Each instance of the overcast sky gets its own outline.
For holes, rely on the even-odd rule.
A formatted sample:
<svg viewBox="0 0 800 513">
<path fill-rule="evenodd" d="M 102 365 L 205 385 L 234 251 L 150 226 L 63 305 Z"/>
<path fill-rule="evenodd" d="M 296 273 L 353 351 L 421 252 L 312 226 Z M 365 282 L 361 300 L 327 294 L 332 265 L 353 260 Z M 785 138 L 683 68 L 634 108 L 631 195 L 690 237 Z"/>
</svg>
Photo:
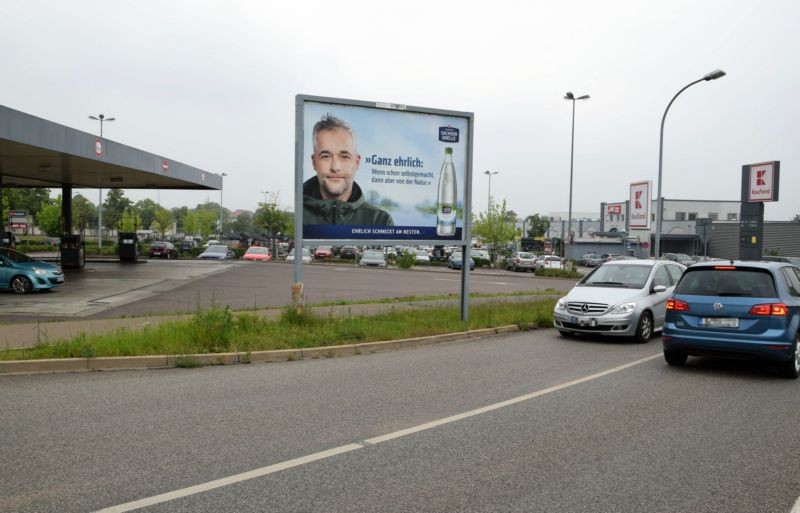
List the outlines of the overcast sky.
<svg viewBox="0 0 800 513">
<path fill-rule="evenodd" d="M 663 194 L 665 198 L 739 200 L 742 164 L 781 160 L 780 202 L 766 204 L 767 220 L 788 220 L 799 213 L 800 92 L 800 3 L 796 1 L 501 1 L 280 1 L 0 1 L 0 104 L 87 132 L 100 131 L 91 114 L 117 118 L 103 129 L 107 138 L 215 173 L 225 172 L 224 207 L 254 210 L 266 191 L 279 193 L 279 204 L 293 204 L 295 94 L 305 94 L 474 112 L 473 209 L 486 210 L 488 169 L 499 173 L 492 177 L 492 195 L 521 215 L 567 211 L 569 198 L 571 103 L 562 99 L 566 90 L 592 98 L 576 105 L 573 212 L 599 212 L 600 201 L 626 201 L 630 181 L 657 180 L 659 127 L 666 104 L 681 87 L 720 67 L 728 76 L 698 84 L 684 92 L 671 108 L 665 130 Z M 159 201 L 169 207 L 219 200 L 220 192 L 161 192 Z M 155 191 L 128 191 L 131 199 L 156 198 Z"/>
</svg>

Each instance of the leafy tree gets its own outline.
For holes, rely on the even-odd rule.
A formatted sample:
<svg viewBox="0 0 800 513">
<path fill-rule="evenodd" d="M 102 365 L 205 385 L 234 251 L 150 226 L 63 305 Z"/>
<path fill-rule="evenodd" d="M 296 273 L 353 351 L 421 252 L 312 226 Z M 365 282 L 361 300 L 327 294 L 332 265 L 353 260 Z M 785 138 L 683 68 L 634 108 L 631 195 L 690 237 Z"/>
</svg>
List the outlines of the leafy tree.
<svg viewBox="0 0 800 513">
<path fill-rule="evenodd" d="M 526 218 L 527 236 L 531 238 L 540 237 L 544 236 L 547 232 L 550 226 L 550 222 L 548 218 L 539 214 L 534 214 Z"/>
<path fill-rule="evenodd" d="M 232 224 L 231 222 L 231 228 L 234 232 L 241 233 L 248 233 L 252 232 L 254 227 L 253 220 L 253 215 L 249 212 L 242 212 Z"/>
<path fill-rule="evenodd" d="M 61 196 L 59 195 L 53 200 L 49 200 L 41 202 L 36 218 L 36 223 L 40 230 L 50 236 L 60 236 L 62 231 L 61 226 Z"/>
<path fill-rule="evenodd" d="M 24 210 L 35 219 L 40 210 L 43 203 L 50 200 L 48 188 L 4 188 L 3 192 L 2 219 L 5 223 L 9 218 L 9 210 Z"/>
<path fill-rule="evenodd" d="M 272 248 L 273 254 L 277 254 L 275 246 L 275 238 L 282 234 L 286 234 L 292 219 L 288 212 L 279 209 L 276 203 L 260 203 L 253 219 L 253 223 L 255 227 L 263 231 L 266 235 L 272 239 Z"/>
<path fill-rule="evenodd" d="M 200 209 L 196 209 L 187 213 L 184 219 L 184 229 L 185 233 L 194 234 L 198 233 L 206 239 L 215 229 L 218 218 L 218 211 Z"/>
<path fill-rule="evenodd" d="M 134 207 L 138 212 L 141 218 L 141 225 L 146 229 L 150 229 L 155 219 L 156 211 L 160 208 L 159 205 L 149 198 L 146 198 L 135 203 Z"/>
<path fill-rule="evenodd" d="M 797 214 L 793 219 L 794 222 L 800 222 L 800 214 Z"/>
<path fill-rule="evenodd" d="M 176 207 L 171 209 L 171 213 L 173 217 L 173 222 L 177 224 L 177 226 L 182 228 L 184 224 L 184 219 L 188 212 L 188 207 L 184 206 L 182 207 Z"/>
<path fill-rule="evenodd" d="M 491 244 L 492 261 L 494 261 L 498 248 L 503 247 L 509 242 L 513 240 L 516 234 L 515 223 L 509 218 L 505 199 L 500 205 L 490 201 L 486 212 L 480 212 L 477 218 L 473 222 L 473 233 L 482 237 L 483 240 Z"/>
<path fill-rule="evenodd" d="M 115 227 L 119 225 L 123 213 L 133 205 L 132 201 L 124 196 L 124 190 L 116 188 L 108 191 L 106 198 L 103 204 L 103 220 L 104 226 L 111 227 Z"/>
<path fill-rule="evenodd" d="M 96 224 L 97 216 L 97 210 L 94 204 L 81 194 L 78 194 L 72 198 L 72 227 L 80 231 L 84 228 L 93 226 Z"/>
<path fill-rule="evenodd" d="M 134 208 L 130 207 L 124 211 L 119 222 L 118 227 L 118 232 L 131 233 L 135 232 L 141 228 L 141 219 L 138 213 Z"/>
<path fill-rule="evenodd" d="M 164 208 L 159 206 L 155 212 L 153 224 L 156 230 L 160 232 L 163 240 L 166 231 L 172 226 L 173 222 L 173 216 L 172 212 Z"/>
</svg>

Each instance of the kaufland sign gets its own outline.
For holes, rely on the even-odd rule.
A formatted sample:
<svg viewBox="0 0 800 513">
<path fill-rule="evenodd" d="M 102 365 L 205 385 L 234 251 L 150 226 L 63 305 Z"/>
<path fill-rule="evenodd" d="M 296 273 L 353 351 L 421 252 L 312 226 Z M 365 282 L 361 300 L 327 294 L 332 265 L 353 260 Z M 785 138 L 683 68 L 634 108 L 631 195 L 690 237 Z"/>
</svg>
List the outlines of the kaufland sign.
<svg viewBox="0 0 800 513">
<path fill-rule="evenodd" d="M 650 199 L 651 181 L 644 181 L 642 182 L 635 182 L 630 184 L 630 202 L 629 225 L 630 229 L 650 229 Z"/>
<path fill-rule="evenodd" d="M 747 193 L 747 201 L 752 203 L 755 202 L 766 202 L 777 201 L 778 197 L 778 162 L 769 162 L 758 164 L 752 164 L 748 166 L 748 173 L 747 182 L 748 186 Z"/>
</svg>

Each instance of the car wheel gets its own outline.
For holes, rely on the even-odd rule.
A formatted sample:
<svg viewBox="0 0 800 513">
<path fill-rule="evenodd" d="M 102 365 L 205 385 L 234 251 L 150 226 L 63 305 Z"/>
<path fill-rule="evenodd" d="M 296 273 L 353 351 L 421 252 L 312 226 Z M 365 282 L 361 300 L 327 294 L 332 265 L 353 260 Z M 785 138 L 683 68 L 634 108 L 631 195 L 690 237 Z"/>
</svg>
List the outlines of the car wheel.
<svg viewBox="0 0 800 513">
<path fill-rule="evenodd" d="M 677 350 L 671 350 L 663 349 L 664 357 L 667 363 L 672 366 L 680 366 L 684 365 L 687 360 L 688 356 L 685 351 Z"/>
<path fill-rule="evenodd" d="M 797 379 L 800 374 L 800 348 L 798 347 L 800 344 L 800 333 L 795 335 L 795 339 L 793 345 L 793 351 L 792 358 L 788 361 L 780 363 L 780 367 L 781 375 L 790 379 Z"/>
<path fill-rule="evenodd" d="M 637 343 L 646 343 L 651 338 L 653 331 L 653 322 L 652 315 L 648 312 L 643 312 L 638 321 L 636 331 L 634 337 Z"/>
<path fill-rule="evenodd" d="M 25 276 L 20 275 L 13 277 L 10 284 L 13 292 L 17 294 L 25 294 L 31 292 L 33 289 L 33 285 L 30 279 Z"/>
</svg>

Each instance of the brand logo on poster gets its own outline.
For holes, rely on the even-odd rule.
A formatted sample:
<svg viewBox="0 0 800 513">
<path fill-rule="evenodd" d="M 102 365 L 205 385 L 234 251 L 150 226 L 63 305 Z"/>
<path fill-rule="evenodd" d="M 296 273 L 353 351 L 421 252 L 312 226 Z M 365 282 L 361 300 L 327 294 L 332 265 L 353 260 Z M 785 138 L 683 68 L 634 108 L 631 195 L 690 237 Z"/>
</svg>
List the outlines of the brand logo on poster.
<svg viewBox="0 0 800 513">
<path fill-rule="evenodd" d="M 439 141 L 443 142 L 454 143 L 459 143 L 459 128 L 451 127 L 447 127 L 439 127 Z"/>
<path fill-rule="evenodd" d="M 630 200 L 631 210 L 629 216 L 629 225 L 631 229 L 650 229 L 650 192 L 651 184 L 648 180 L 644 182 L 630 183 Z"/>
<path fill-rule="evenodd" d="M 610 215 L 620 215 L 622 211 L 622 205 L 620 204 L 612 204 L 607 206 L 607 213 Z"/>
</svg>

